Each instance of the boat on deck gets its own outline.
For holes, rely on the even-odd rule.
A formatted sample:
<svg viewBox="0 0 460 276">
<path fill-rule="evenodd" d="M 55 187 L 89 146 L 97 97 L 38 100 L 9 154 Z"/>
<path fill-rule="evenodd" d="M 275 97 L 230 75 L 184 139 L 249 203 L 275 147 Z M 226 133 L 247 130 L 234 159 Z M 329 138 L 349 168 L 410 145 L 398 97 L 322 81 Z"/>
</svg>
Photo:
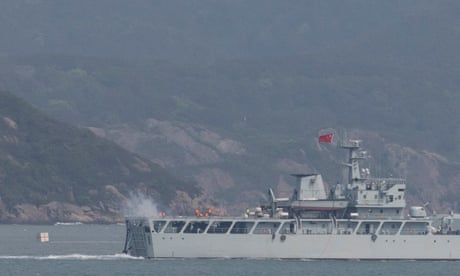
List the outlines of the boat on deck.
<svg viewBox="0 0 460 276">
<path fill-rule="evenodd" d="M 345 165 L 348 169 L 348 181 L 344 184 L 338 184 L 327 193 L 321 174 L 300 174 L 294 175 L 297 181 L 295 190 L 290 198 L 277 198 L 270 188 L 268 203 L 250 210 L 240 217 L 221 217 L 212 215 L 183 217 L 156 216 L 148 217 L 126 217 L 126 236 L 124 252 L 130 255 L 148 258 L 265 258 L 288 259 L 362 259 L 397 260 L 402 259 L 425 260 L 460 260 L 460 216 L 453 213 L 428 216 L 424 206 L 411 206 L 406 212 L 406 203 L 405 199 L 406 183 L 404 179 L 394 178 L 372 178 L 368 169 L 360 168 L 360 161 L 366 158 L 366 153 L 361 150 L 361 140 L 350 140 L 338 146 L 349 151 L 348 161 Z M 332 142 L 332 133 L 325 138 L 320 138 L 320 142 Z"/>
</svg>

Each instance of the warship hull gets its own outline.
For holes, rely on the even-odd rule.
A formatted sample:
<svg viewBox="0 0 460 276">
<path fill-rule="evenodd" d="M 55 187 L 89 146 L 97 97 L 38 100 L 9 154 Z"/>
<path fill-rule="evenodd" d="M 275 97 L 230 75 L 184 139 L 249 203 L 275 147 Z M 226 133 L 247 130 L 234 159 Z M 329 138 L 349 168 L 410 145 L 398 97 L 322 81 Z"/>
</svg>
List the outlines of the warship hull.
<svg viewBox="0 0 460 276">
<path fill-rule="evenodd" d="M 205 239 L 204 238 L 179 240 L 173 243 L 169 242 L 164 242 L 161 238 L 154 241 L 156 248 L 154 257 L 159 258 L 253 258 L 288 259 L 345 259 L 396 260 L 400 259 L 423 260 L 460 260 L 459 248 L 460 244 L 460 237 L 454 240 L 445 238 L 437 239 L 423 239 L 419 237 L 403 238 L 397 238 L 370 243 L 368 238 L 363 237 L 345 238 L 337 237 L 309 237 L 305 238 L 291 237 L 284 242 L 275 242 L 266 237 L 252 238 L 232 238 L 225 240 L 219 238 Z M 207 246 L 202 244 L 207 242 Z"/>
<path fill-rule="evenodd" d="M 283 234 L 279 232 L 263 234 L 248 233 L 244 234 L 234 234 L 230 233 L 220 234 L 196 233 L 161 233 L 151 232 L 153 225 L 146 220 L 141 223 L 137 222 L 128 226 L 129 234 L 126 254 L 148 258 L 257 258 L 280 259 L 350 259 L 373 260 L 399 260 L 403 259 L 418 260 L 460 260 L 460 235 L 441 235 L 424 232 L 402 234 L 358 234 L 359 220 L 355 230 L 349 234 L 328 233 L 322 234 L 308 234 L 305 230 L 295 234 Z M 374 232 L 378 233 L 381 229 Z"/>
</svg>

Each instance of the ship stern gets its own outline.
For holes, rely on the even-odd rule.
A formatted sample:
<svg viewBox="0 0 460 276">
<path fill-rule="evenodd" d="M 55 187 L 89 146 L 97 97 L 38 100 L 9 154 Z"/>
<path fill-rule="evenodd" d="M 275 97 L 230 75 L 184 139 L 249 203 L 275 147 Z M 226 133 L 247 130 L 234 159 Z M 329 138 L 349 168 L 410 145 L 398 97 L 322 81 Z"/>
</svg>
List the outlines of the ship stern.
<svg viewBox="0 0 460 276">
<path fill-rule="evenodd" d="M 123 252 L 124 253 L 135 257 L 154 258 L 153 249 L 151 226 L 147 218 L 126 218 L 126 234 L 124 247 Z"/>
</svg>

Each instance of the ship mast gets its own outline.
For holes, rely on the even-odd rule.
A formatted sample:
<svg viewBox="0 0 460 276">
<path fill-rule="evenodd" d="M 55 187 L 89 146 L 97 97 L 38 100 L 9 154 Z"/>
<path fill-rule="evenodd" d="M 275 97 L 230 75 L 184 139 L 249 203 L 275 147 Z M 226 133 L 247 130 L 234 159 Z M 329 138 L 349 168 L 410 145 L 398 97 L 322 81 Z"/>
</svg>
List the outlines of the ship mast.
<svg viewBox="0 0 460 276">
<path fill-rule="evenodd" d="M 363 183 L 366 177 L 361 175 L 359 161 L 366 158 L 366 152 L 360 150 L 360 146 L 361 140 L 348 140 L 350 141 L 345 141 L 341 143 L 340 147 L 349 150 L 348 163 L 344 163 L 348 168 L 348 182 L 351 186 L 350 188 L 356 187 Z"/>
</svg>

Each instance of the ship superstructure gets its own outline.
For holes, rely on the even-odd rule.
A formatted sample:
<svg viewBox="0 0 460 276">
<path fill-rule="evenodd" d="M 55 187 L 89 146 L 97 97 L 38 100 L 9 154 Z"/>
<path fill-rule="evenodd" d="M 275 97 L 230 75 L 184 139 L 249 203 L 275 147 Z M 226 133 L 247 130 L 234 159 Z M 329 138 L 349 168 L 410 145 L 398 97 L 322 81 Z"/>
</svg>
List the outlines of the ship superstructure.
<svg viewBox="0 0 460 276">
<path fill-rule="evenodd" d="M 151 258 L 289 258 L 312 259 L 431 259 L 460 260 L 460 217 L 452 213 L 428 217 L 423 206 L 412 206 L 406 216 L 405 211 L 406 205 L 405 196 L 406 184 L 404 179 L 392 178 L 372 178 L 368 169 L 360 168 L 360 161 L 368 155 L 361 149 L 360 140 L 349 140 L 339 146 L 349 152 L 348 161 L 345 165 L 348 169 L 348 184 L 337 184 L 328 194 L 321 174 L 296 174 L 296 188 L 290 198 L 277 198 L 270 188 L 269 193 L 269 203 L 247 211 L 244 216 L 238 217 L 197 216 L 193 217 L 156 217 L 126 218 L 127 232 L 124 251 L 130 255 Z M 327 136 L 326 142 L 333 136 Z"/>
<path fill-rule="evenodd" d="M 351 140 L 340 145 L 340 147 L 349 151 L 349 155 L 348 162 L 344 164 L 348 169 L 348 184 L 337 184 L 328 195 L 326 191 L 321 174 L 298 174 L 294 175 L 297 179 L 297 184 L 291 199 L 280 199 L 276 198 L 272 190 L 269 191 L 271 202 L 270 206 L 263 208 L 272 210 L 272 216 L 276 216 L 277 212 L 281 210 L 284 215 L 287 211 L 291 217 L 310 218 L 328 218 L 332 217 L 341 219 L 345 218 L 364 219 L 383 219 L 387 218 L 400 219 L 404 218 L 406 184 L 404 179 L 394 178 L 372 178 L 368 169 L 360 167 L 359 161 L 367 158 L 367 152 L 360 150 L 360 140 Z"/>
</svg>

